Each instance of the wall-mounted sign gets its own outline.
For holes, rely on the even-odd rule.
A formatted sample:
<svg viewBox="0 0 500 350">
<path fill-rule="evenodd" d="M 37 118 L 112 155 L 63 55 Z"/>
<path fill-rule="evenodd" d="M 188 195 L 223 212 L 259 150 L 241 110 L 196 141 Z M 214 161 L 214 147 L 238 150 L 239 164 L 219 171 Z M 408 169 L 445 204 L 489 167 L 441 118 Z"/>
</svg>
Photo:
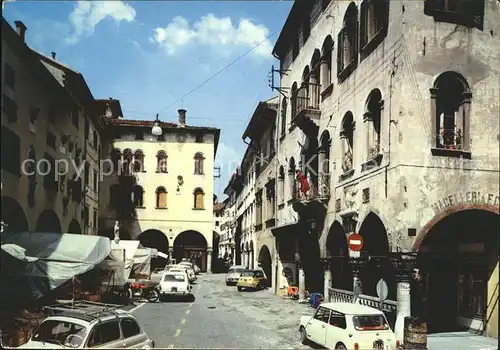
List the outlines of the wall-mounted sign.
<svg viewBox="0 0 500 350">
<path fill-rule="evenodd" d="M 491 193 L 487 193 L 476 191 L 471 191 L 467 192 L 461 192 L 450 195 L 439 200 L 431 205 L 432 208 L 436 214 L 437 214 L 449 207 L 461 204 L 487 204 L 492 205 L 498 207 L 500 204 L 500 196 Z"/>
</svg>

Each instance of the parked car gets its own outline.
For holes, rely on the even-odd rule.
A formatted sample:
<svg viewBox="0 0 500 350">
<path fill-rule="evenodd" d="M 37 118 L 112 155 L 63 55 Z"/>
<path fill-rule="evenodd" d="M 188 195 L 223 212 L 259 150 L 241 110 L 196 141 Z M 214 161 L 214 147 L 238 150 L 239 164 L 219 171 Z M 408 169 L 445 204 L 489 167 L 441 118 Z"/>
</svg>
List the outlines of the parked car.
<svg viewBox="0 0 500 350">
<path fill-rule="evenodd" d="M 194 275 L 196 279 L 196 272 L 194 268 L 194 264 L 188 261 L 183 261 L 179 263 L 178 266 L 183 266 L 187 268 L 188 270 L 192 272 L 192 275 Z"/>
<path fill-rule="evenodd" d="M 192 271 L 186 268 L 186 266 L 180 265 L 179 265 L 171 267 L 168 272 L 171 272 L 184 273 L 187 275 L 187 279 L 189 283 L 193 283 L 196 279 L 196 277 Z"/>
<path fill-rule="evenodd" d="M 323 303 L 318 307 L 314 316 L 302 316 L 300 319 L 299 332 L 302 343 L 306 344 L 311 341 L 325 348 L 340 350 L 344 349 L 381 349 L 394 350 L 399 349 L 399 344 L 383 312 L 374 308 L 358 304 L 350 303 Z"/>
<path fill-rule="evenodd" d="M 265 288 L 266 284 L 266 279 L 263 271 L 259 270 L 246 270 L 242 272 L 236 285 L 239 292 L 245 289 L 249 289 L 256 290 L 260 289 Z"/>
<path fill-rule="evenodd" d="M 154 269 L 151 273 L 150 280 L 153 282 L 159 283 L 161 279 L 161 278 L 166 271 L 167 267 L 163 267 L 165 268 L 158 268 Z"/>
<path fill-rule="evenodd" d="M 192 293 L 192 285 L 190 285 L 188 281 L 185 273 L 168 272 L 164 274 L 164 275 L 160 284 L 160 300 L 170 297 L 178 297 L 187 298 L 190 300 L 194 299 L 194 295 Z"/>
<path fill-rule="evenodd" d="M 245 269 L 245 267 L 241 265 L 235 265 L 231 267 L 230 267 L 227 274 L 225 279 L 226 281 L 226 285 L 228 286 L 232 285 L 236 285 L 241 275 L 241 274 Z"/>
<path fill-rule="evenodd" d="M 73 306 L 63 305 L 45 307 L 54 314 L 47 317 L 33 334 L 28 342 L 18 347 L 36 349 L 45 348 L 49 349 L 60 348 L 118 348 L 143 349 L 154 348 L 154 341 L 150 339 L 139 324 L 134 315 L 129 312 L 119 309 L 117 305 L 111 307 L 107 304 L 84 302 L 79 302 Z"/>
</svg>

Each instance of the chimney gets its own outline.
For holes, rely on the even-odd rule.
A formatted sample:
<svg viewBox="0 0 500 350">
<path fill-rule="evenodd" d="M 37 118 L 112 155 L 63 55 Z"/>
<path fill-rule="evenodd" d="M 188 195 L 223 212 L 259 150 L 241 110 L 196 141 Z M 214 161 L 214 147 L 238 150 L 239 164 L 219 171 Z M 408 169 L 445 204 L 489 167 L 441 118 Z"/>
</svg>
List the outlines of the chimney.
<svg viewBox="0 0 500 350">
<path fill-rule="evenodd" d="M 184 109 L 179 109 L 178 112 L 178 122 L 179 126 L 184 127 L 186 126 L 186 110 Z"/>
<path fill-rule="evenodd" d="M 21 39 L 24 44 L 25 42 L 25 35 L 27 28 L 22 21 L 15 21 L 16 29 L 17 33 Z"/>
<path fill-rule="evenodd" d="M 56 60 L 56 52 L 51 52 L 52 59 L 55 60 Z"/>
</svg>

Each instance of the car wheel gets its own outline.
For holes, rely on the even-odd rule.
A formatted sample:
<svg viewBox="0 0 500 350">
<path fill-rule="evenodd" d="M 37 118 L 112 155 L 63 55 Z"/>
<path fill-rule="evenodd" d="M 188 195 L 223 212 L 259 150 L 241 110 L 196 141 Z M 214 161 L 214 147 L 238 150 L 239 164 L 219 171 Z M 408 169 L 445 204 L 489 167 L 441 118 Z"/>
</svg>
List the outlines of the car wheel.
<svg viewBox="0 0 500 350">
<path fill-rule="evenodd" d="M 307 345 L 308 341 L 307 334 L 305 329 L 302 325 L 299 330 L 299 334 L 300 340 L 303 345 Z"/>
<path fill-rule="evenodd" d="M 239 286 L 237 288 L 238 291 L 242 291 L 243 288 Z"/>
<path fill-rule="evenodd" d="M 347 349 L 344 344 L 341 343 L 339 344 L 335 347 L 335 350 L 347 350 Z"/>
</svg>

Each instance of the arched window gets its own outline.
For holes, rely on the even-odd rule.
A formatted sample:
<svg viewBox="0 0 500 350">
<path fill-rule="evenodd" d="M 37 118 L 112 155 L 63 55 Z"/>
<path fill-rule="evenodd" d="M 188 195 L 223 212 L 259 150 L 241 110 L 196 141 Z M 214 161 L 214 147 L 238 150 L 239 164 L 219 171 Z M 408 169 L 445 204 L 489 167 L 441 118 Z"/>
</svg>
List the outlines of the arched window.
<svg viewBox="0 0 500 350">
<path fill-rule="evenodd" d="M 344 174 L 352 175 L 353 165 L 353 149 L 354 125 L 354 120 L 353 116 L 351 112 L 347 112 L 344 116 L 342 120 L 340 135 L 341 140 L 342 160 L 342 169 Z"/>
<path fill-rule="evenodd" d="M 383 103 L 382 96 L 379 89 L 375 89 L 371 91 L 366 102 L 365 111 L 363 115 L 363 119 L 365 126 L 366 138 L 367 142 L 366 149 L 366 160 L 376 158 L 380 153 L 381 122 Z"/>
<path fill-rule="evenodd" d="M 167 156 L 165 152 L 163 151 L 159 151 L 156 156 L 157 158 L 157 168 L 156 172 L 161 173 L 167 173 Z"/>
<path fill-rule="evenodd" d="M 319 109 L 320 100 L 321 84 L 320 78 L 321 52 L 316 48 L 311 59 L 310 66 L 311 71 L 309 76 L 308 83 L 308 97 L 309 95 L 308 103 L 306 107 L 309 108 Z"/>
<path fill-rule="evenodd" d="M 286 133 L 287 112 L 288 103 L 287 102 L 287 98 L 284 97 L 282 101 L 281 112 L 281 136 L 285 135 Z"/>
<path fill-rule="evenodd" d="M 121 170 L 123 175 L 129 175 L 132 167 L 133 155 L 132 151 L 129 149 L 125 149 L 123 152 L 123 159 L 122 168 Z"/>
<path fill-rule="evenodd" d="M 326 93 L 326 89 L 328 89 L 332 83 L 332 52 L 334 44 L 332 38 L 329 34 L 325 39 L 323 43 L 322 49 L 321 70 L 321 78 L 322 82 L 321 82 L 324 93 Z"/>
<path fill-rule="evenodd" d="M 144 171 L 144 154 L 142 150 L 136 150 L 134 154 L 134 165 L 133 167 L 135 172 L 140 172 Z"/>
<path fill-rule="evenodd" d="M 359 47 L 361 52 L 362 58 L 367 57 L 382 41 L 385 38 L 387 31 L 389 15 L 389 5 L 388 0 L 364 0 L 360 6 L 360 22 L 359 37 L 360 43 Z"/>
<path fill-rule="evenodd" d="M 193 193 L 194 195 L 194 209 L 204 209 L 204 193 L 202 189 L 200 188 L 196 188 Z"/>
<path fill-rule="evenodd" d="M 294 82 L 291 89 L 291 119 L 293 120 L 295 117 L 297 113 L 297 102 L 298 88 L 298 84 L 295 82 Z"/>
<path fill-rule="evenodd" d="M 432 126 L 435 137 L 433 137 L 433 147 L 438 149 L 455 150 L 462 150 L 468 152 L 470 149 L 469 139 L 470 113 L 470 107 L 472 96 L 468 83 L 464 77 L 456 72 L 448 71 L 440 75 L 436 80 L 433 88 L 430 89 L 431 95 Z"/>
<path fill-rule="evenodd" d="M 204 168 L 203 163 L 205 158 L 204 157 L 202 153 L 199 152 L 195 154 L 194 159 L 195 162 L 194 173 L 195 174 L 201 175 L 204 174 Z"/>
<path fill-rule="evenodd" d="M 135 185 L 132 193 L 134 206 L 139 208 L 144 207 L 144 200 L 143 202 L 144 195 L 144 191 L 143 187 L 139 185 Z"/>
<path fill-rule="evenodd" d="M 285 191 L 284 193 L 285 185 L 285 172 L 284 167 L 282 164 L 279 169 L 278 184 L 278 194 L 279 198 L 278 199 L 280 204 L 283 203 L 284 203 L 285 199 Z"/>
<path fill-rule="evenodd" d="M 337 46 L 337 75 L 341 81 L 349 76 L 356 66 L 357 62 L 357 40 L 358 28 L 357 24 L 358 20 L 358 10 L 354 2 L 351 2 L 346 11 L 343 21 L 343 26 L 338 35 Z"/>
<path fill-rule="evenodd" d="M 156 208 L 167 208 L 167 192 L 165 188 L 163 187 L 158 187 L 156 190 Z"/>
<path fill-rule="evenodd" d="M 121 153 L 120 149 L 115 148 L 111 150 L 110 155 L 111 160 L 113 165 L 113 171 L 119 171 L 120 164 L 121 158 Z"/>
<path fill-rule="evenodd" d="M 289 159 L 288 174 L 290 188 L 290 191 L 291 199 L 295 199 L 298 198 L 298 188 L 297 184 L 295 180 L 296 172 L 296 166 L 294 158 L 293 157 Z"/>
<path fill-rule="evenodd" d="M 320 145 L 318 154 L 319 162 L 319 171 L 320 175 L 319 180 L 319 189 L 320 195 L 324 196 L 329 195 L 330 191 L 330 154 L 331 140 L 329 132 L 326 130 L 321 134 Z"/>
</svg>

